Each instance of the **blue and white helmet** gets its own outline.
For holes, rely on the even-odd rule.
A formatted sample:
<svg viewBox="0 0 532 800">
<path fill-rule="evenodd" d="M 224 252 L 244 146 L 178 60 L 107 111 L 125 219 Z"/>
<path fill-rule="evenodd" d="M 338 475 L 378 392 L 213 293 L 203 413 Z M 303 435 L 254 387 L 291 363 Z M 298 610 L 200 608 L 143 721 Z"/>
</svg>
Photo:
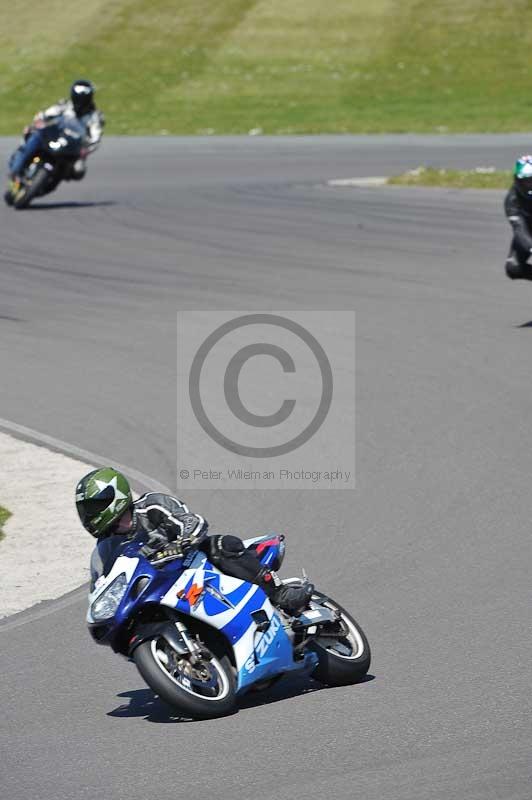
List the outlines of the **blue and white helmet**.
<svg viewBox="0 0 532 800">
<path fill-rule="evenodd" d="M 532 155 L 524 155 L 517 159 L 514 170 L 515 184 L 519 194 L 526 199 L 532 200 Z"/>
</svg>

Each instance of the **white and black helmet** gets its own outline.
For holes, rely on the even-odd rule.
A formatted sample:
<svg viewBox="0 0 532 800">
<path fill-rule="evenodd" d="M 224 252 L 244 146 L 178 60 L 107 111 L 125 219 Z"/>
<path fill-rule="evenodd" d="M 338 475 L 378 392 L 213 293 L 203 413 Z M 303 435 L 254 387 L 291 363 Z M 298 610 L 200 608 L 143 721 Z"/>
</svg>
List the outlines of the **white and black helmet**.
<svg viewBox="0 0 532 800">
<path fill-rule="evenodd" d="M 79 79 L 72 84 L 70 92 L 70 97 L 77 116 L 81 116 L 95 109 L 94 100 L 95 87 L 91 81 L 83 79 Z"/>
</svg>

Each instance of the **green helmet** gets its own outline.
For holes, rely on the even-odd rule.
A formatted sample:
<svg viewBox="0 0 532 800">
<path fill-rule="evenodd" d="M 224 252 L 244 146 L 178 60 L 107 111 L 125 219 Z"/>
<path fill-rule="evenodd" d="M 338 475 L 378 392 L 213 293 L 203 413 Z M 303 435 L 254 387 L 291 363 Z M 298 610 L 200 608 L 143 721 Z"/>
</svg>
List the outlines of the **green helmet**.
<svg viewBox="0 0 532 800">
<path fill-rule="evenodd" d="M 110 467 L 96 469 L 84 476 L 76 486 L 76 506 L 82 524 L 90 534 L 97 538 L 101 536 L 118 520 L 131 505 L 133 501 L 130 487 L 128 481 L 121 473 Z"/>
<path fill-rule="evenodd" d="M 532 198 L 532 156 L 528 155 L 524 155 L 517 160 L 514 169 L 515 186 L 518 194 L 526 200 L 530 201 Z"/>
</svg>

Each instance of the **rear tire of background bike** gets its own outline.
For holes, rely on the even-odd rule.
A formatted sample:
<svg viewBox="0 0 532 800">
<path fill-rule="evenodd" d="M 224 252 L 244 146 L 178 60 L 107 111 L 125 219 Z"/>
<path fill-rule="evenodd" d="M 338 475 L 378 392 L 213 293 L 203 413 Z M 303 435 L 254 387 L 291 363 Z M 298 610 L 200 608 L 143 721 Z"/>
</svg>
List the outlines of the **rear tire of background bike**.
<svg viewBox="0 0 532 800">
<path fill-rule="evenodd" d="M 20 191 L 14 198 L 13 204 L 16 209 L 21 210 L 28 207 L 32 200 L 41 193 L 43 187 L 48 178 L 48 173 L 42 166 L 34 175 L 30 183 L 26 186 L 25 190 L 21 195 Z"/>
<path fill-rule="evenodd" d="M 220 667 L 227 682 L 227 691 L 221 699 L 211 699 L 201 698 L 178 685 L 157 661 L 153 653 L 152 643 L 154 640 L 150 639 L 139 645 L 134 652 L 133 657 L 136 665 L 141 675 L 150 688 L 164 701 L 171 706 L 182 716 L 197 719 L 205 719 L 221 717 L 233 713 L 236 709 L 236 685 L 232 667 L 227 655 L 216 659 L 216 664 Z"/>
<path fill-rule="evenodd" d="M 332 686 L 350 685 L 361 681 L 368 672 L 371 661 L 371 653 L 369 644 L 363 630 L 353 617 L 335 601 L 319 593 L 315 593 L 315 597 L 326 600 L 330 607 L 340 612 L 343 622 L 349 629 L 354 642 L 356 642 L 358 649 L 349 657 L 337 655 L 316 640 L 309 646 L 318 656 L 320 662 L 311 675 L 322 683 Z"/>
</svg>

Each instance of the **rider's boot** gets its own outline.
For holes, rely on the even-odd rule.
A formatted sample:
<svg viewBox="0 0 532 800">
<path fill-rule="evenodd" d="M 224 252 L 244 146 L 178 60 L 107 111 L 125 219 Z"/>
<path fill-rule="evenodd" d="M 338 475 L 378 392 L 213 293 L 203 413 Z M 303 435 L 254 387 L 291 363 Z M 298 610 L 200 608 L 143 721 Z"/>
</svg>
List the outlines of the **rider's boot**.
<svg viewBox="0 0 532 800">
<path fill-rule="evenodd" d="M 83 179 L 86 173 L 87 166 L 86 163 L 86 159 L 82 158 L 78 158 L 75 162 L 73 162 L 69 171 L 65 178 L 68 180 L 76 180 L 78 181 Z"/>
<path fill-rule="evenodd" d="M 299 584 L 283 584 L 280 578 L 274 571 L 263 568 L 259 574 L 260 584 L 272 603 L 283 611 L 291 616 L 298 616 L 308 607 L 314 588 L 312 584 L 306 581 Z"/>
</svg>

